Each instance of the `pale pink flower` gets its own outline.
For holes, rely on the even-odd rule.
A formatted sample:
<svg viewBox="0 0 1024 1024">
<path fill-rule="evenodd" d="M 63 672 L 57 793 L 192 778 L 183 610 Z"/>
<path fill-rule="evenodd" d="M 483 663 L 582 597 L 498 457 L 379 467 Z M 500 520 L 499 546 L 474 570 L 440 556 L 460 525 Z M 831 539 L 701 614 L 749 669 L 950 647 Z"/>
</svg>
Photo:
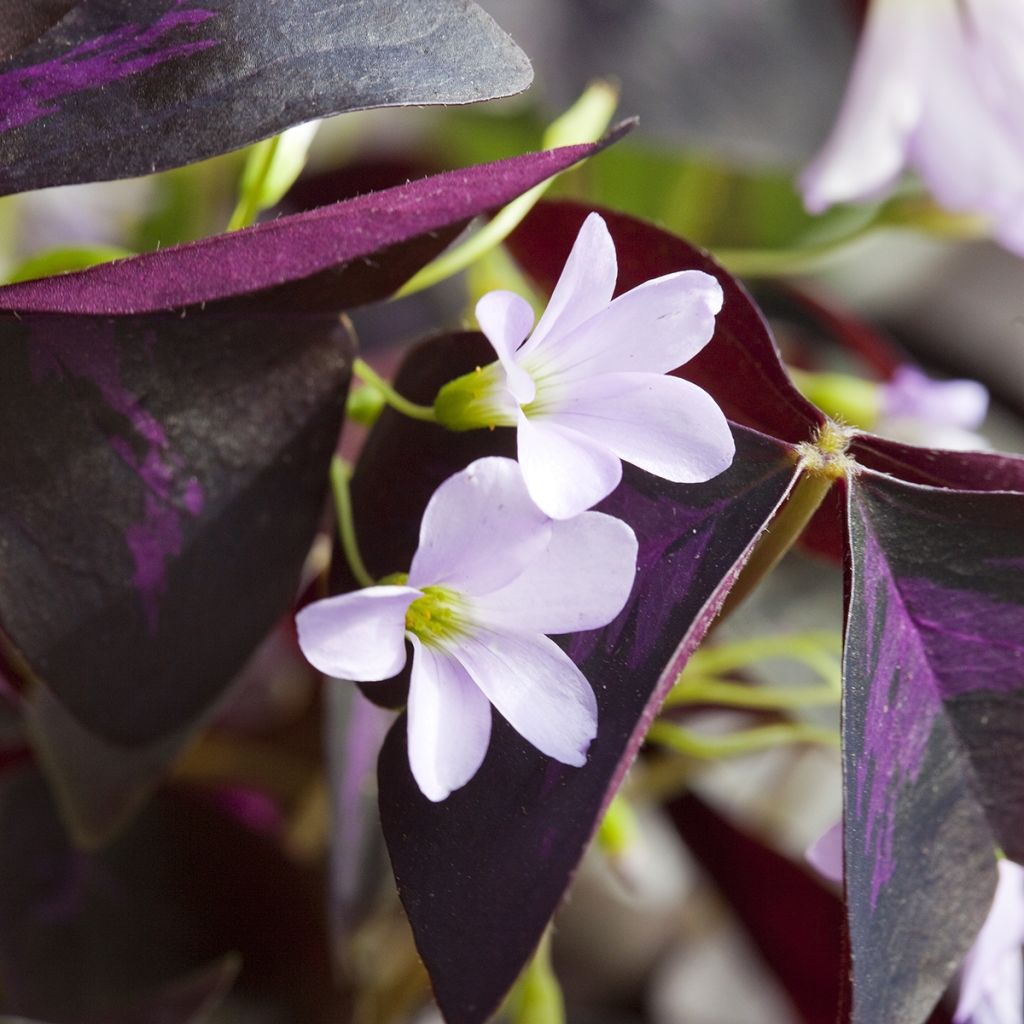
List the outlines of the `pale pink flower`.
<svg viewBox="0 0 1024 1024">
<path fill-rule="evenodd" d="M 531 745 L 560 762 L 581 767 L 597 728 L 597 704 L 591 687 L 576 665 L 546 634 L 562 634 L 604 626 L 618 614 L 628 598 L 635 577 L 637 541 L 629 525 L 609 516 L 591 511 L 568 521 L 553 521 L 530 500 L 518 464 L 511 459 L 483 458 L 445 481 L 432 496 L 421 522 L 420 543 L 407 577 L 311 604 L 297 615 L 299 643 L 308 660 L 326 675 L 358 681 L 386 680 L 405 667 L 407 639 L 413 651 L 408 708 L 408 751 L 413 776 L 425 796 L 439 802 L 472 778 L 486 755 L 491 731 L 491 704 Z"/>
<path fill-rule="evenodd" d="M 517 427 L 518 456 L 530 495 L 543 511 L 555 519 L 568 519 L 599 502 L 619 485 L 623 459 L 655 475 L 676 482 L 703 482 L 729 467 L 736 449 L 728 423 L 713 398 L 695 384 L 666 374 L 690 359 L 710 341 L 723 299 L 720 284 L 710 275 L 692 269 L 653 279 L 613 299 L 617 268 L 614 244 L 602 217 L 592 213 L 584 222 L 547 307 L 536 326 L 529 302 L 510 291 L 485 294 L 475 309 L 480 326 L 498 355 L 499 363 L 445 386 L 435 406 L 441 422 L 456 429 L 503 425 Z"/>
<path fill-rule="evenodd" d="M 940 204 L 954 211 L 985 214 L 991 219 L 993 233 L 1008 248 L 1024 254 L 1024 5 L 1017 0 L 872 0 L 842 108 L 829 140 L 800 181 L 807 209 L 818 213 L 834 203 L 872 199 L 885 195 L 907 167 L 917 171 Z"/>
<path fill-rule="evenodd" d="M 880 386 L 879 418 L 873 429 L 878 433 L 909 443 L 951 450 L 982 450 L 991 447 L 986 438 L 977 432 L 987 416 L 989 401 L 988 390 L 977 381 L 966 379 L 940 381 L 931 378 L 915 367 L 906 364 L 897 369 L 890 380 Z"/>
</svg>

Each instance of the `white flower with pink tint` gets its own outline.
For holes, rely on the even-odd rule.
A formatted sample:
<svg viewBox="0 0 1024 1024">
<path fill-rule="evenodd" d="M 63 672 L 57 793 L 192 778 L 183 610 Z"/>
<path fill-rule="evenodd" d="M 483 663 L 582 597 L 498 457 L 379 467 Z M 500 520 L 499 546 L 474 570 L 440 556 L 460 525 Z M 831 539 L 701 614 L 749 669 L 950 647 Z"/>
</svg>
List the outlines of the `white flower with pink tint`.
<svg viewBox="0 0 1024 1024">
<path fill-rule="evenodd" d="M 531 745 L 562 763 L 581 767 L 597 729 L 597 704 L 591 687 L 576 665 L 546 634 L 563 634 L 605 626 L 621 611 L 631 591 L 636 569 L 637 541 L 628 524 L 609 516 L 591 511 L 568 521 L 554 521 L 539 510 L 528 495 L 519 466 L 512 459 L 483 458 L 445 481 L 432 496 L 422 519 L 419 546 L 407 576 L 309 605 L 297 615 L 299 643 L 307 659 L 326 675 L 357 681 L 385 680 L 405 667 L 407 639 L 413 651 L 408 708 L 408 751 L 413 776 L 425 796 L 438 802 L 470 780 L 484 760 L 491 732 L 491 704 Z"/>
<path fill-rule="evenodd" d="M 951 210 L 987 214 L 996 238 L 1015 252 L 1024 253 L 1024 5 L 1017 0 L 872 0 L 840 115 L 826 145 L 802 176 L 800 183 L 808 209 L 818 213 L 834 203 L 875 199 L 889 190 L 907 167 L 917 171 L 939 203 Z"/>
<path fill-rule="evenodd" d="M 623 460 L 673 482 L 704 482 L 730 466 L 736 448 L 727 421 L 713 398 L 695 384 L 667 374 L 697 354 L 710 341 L 723 299 L 720 284 L 710 275 L 692 269 L 653 279 L 613 299 L 618 269 L 614 244 L 602 217 L 593 213 L 585 220 L 547 307 L 536 326 L 529 302 L 510 291 L 485 294 L 475 309 L 480 326 L 498 355 L 498 362 L 447 384 L 434 405 L 439 422 L 455 430 L 511 425 L 517 428 L 518 457 L 531 497 L 548 516 L 565 520 L 593 506 L 613 491 L 621 479 Z"/>
</svg>

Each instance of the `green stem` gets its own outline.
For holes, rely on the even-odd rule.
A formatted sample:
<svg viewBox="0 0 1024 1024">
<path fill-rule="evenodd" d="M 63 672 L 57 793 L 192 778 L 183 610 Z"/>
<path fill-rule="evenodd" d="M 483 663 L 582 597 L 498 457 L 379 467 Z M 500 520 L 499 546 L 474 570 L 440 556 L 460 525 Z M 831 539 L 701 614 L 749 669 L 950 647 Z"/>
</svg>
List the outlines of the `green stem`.
<svg viewBox="0 0 1024 1024">
<path fill-rule="evenodd" d="M 253 225 L 261 209 L 260 197 L 262 193 L 262 186 L 273 164 L 282 137 L 279 135 L 257 144 L 258 165 L 254 170 L 253 181 L 245 188 L 240 196 L 227 226 L 228 233 Z"/>
<path fill-rule="evenodd" d="M 620 857 L 636 839 L 638 828 L 634 811 L 622 793 L 617 793 L 613 798 L 599 826 L 596 838 L 599 848 L 612 859 Z"/>
<path fill-rule="evenodd" d="M 779 746 L 798 743 L 813 743 L 838 746 L 839 738 L 835 731 L 807 723 L 782 723 L 752 728 L 723 735 L 707 735 L 664 721 L 656 721 L 648 731 L 647 740 L 694 758 L 711 759 L 744 755 Z"/>
<path fill-rule="evenodd" d="M 500 210 L 492 219 L 473 235 L 427 264 L 397 291 L 395 298 L 404 297 L 426 289 L 464 270 L 487 252 L 502 242 L 522 221 L 556 179 L 555 175 L 524 193 Z M 619 89 L 607 82 L 597 81 L 590 84 L 575 104 L 547 128 L 542 141 L 542 148 L 548 149 L 580 143 L 596 141 L 608 127 L 617 104 Z"/>
<path fill-rule="evenodd" d="M 373 587 L 376 582 L 366 568 L 359 551 L 356 537 L 349 485 L 350 469 L 340 457 L 336 456 L 332 458 L 330 474 L 337 515 L 339 536 L 345 558 L 354 579 L 363 587 Z"/>
<path fill-rule="evenodd" d="M 558 981 L 551 964 L 550 926 L 545 933 L 531 960 L 525 968 L 510 993 L 506 1007 L 510 1024 L 565 1024 L 564 1000 Z"/>
<path fill-rule="evenodd" d="M 666 707 L 694 704 L 710 704 L 753 709 L 796 709 L 804 707 L 836 705 L 840 695 L 831 687 L 822 686 L 790 687 L 767 687 L 726 682 L 713 677 L 691 676 L 673 689 L 665 701 Z"/>
<path fill-rule="evenodd" d="M 722 619 L 736 608 L 771 571 L 789 550 L 806 527 L 825 498 L 834 482 L 834 478 L 819 473 L 803 470 L 800 475 L 786 503 L 765 530 L 724 603 L 721 615 Z"/>
<path fill-rule="evenodd" d="M 411 418 L 428 422 L 436 422 L 436 417 L 433 406 L 419 405 L 408 400 L 399 394 L 361 358 L 356 358 L 353 364 L 353 374 L 366 384 L 375 388 L 381 393 L 388 405 L 397 411 Z"/>
</svg>

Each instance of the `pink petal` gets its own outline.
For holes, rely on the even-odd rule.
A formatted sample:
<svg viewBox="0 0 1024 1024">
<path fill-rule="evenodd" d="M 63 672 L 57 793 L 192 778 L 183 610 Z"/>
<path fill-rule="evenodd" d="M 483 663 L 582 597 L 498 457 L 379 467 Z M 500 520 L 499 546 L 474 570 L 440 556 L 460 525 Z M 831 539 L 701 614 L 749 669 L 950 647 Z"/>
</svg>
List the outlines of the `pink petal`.
<svg viewBox="0 0 1024 1024">
<path fill-rule="evenodd" d="M 555 519 L 567 519 L 577 515 L 594 505 L 613 491 L 621 479 L 621 462 L 606 447 L 573 430 L 567 429 L 546 419 L 533 421 L 520 412 L 517 437 L 519 462 L 531 498 L 543 512 Z"/>
<path fill-rule="evenodd" d="M 584 221 L 545 311 L 532 335 L 520 352 L 520 356 L 537 350 L 549 339 L 555 342 L 608 305 L 612 298 L 617 274 L 617 265 L 614 245 L 603 218 L 592 212 Z"/>
<path fill-rule="evenodd" d="M 471 615 L 475 621 L 498 630 L 528 633 L 568 633 L 601 627 L 612 621 L 623 608 L 631 592 L 636 572 L 637 540 L 631 528 L 620 520 L 598 512 L 585 512 L 569 520 L 553 522 L 548 547 L 512 583 L 473 602 Z"/>
<path fill-rule="evenodd" d="M 441 801 L 472 778 L 482 764 L 488 748 L 491 728 L 491 710 L 488 700 L 468 676 L 464 668 L 447 653 L 423 644 L 416 636 L 409 636 L 414 649 L 408 706 L 408 747 L 410 767 L 420 790 L 432 801 Z"/>
<path fill-rule="evenodd" d="M 536 387 L 532 377 L 516 361 L 515 352 L 526 338 L 533 326 L 534 316 L 531 306 L 525 299 L 509 291 L 494 291 L 483 296 L 477 304 L 475 312 L 481 330 L 491 343 L 506 373 L 508 387 L 517 402 L 524 404 L 531 402 L 535 398 Z"/>
<path fill-rule="evenodd" d="M 578 668 L 554 642 L 545 636 L 523 636 L 481 629 L 455 647 L 452 652 L 494 706 L 519 734 L 545 754 L 565 764 L 581 767 L 586 761 L 586 752 L 597 731 L 597 705 L 592 689 Z"/>
<path fill-rule="evenodd" d="M 1024 867 L 1003 859 L 999 864 L 999 880 L 991 910 L 964 964 L 960 995 L 953 1024 L 1021 1024 L 1024 1001 L 1024 963 L 1021 958 L 1021 947 L 1024 942 Z"/>
<path fill-rule="evenodd" d="M 824 833 L 807 849 L 805 856 L 810 865 L 823 877 L 838 884 L 843 882 L 843 823 L 840 819 Z"/>
<path fill-rule="evenodd" d="M 331 677 L 359 681 L 376 681 L 391 678 L 404 667 L 406 659 L 404 639 L 406 613 L 410 604 L 421 595 L 419 590 L 403 586 L 376 586 L 315 602 L 302 609 L 296 616 L 299 646 L 307 659 L 318 670 Z"/>
<path fill-rule="evenodd" d="M 578 380 L 598 373 L 619 372 L 665 373 L 687 362 L 709 342 L 714 332 L 715 316 L 723 304 L 722 288 L 714 277 L 700 271 L 684 271 L 648 281 L 616 298 L 612 303 L 574 330 L 529 356 L 523 354 L 523 364 L 538 380 L 547 375 L 558 375 L 559 382 Z"/>
<path fill-rule="evenodd" d="M 430 499 L 421 522 L 419 547 L 413 559 L 408 581 L 411 586 L 450 585 L 456 590 L 470 594 L 481 594 L 505 585 L 521 573 L 548 542 L 549 530 L 548 520 L 531 499 L 518 464 L 511 458 L 489 457 L 476 461 L 441 484 Z"/>
<path fill-rule="evenodd" d="M 933 59 L 929 52 L 929 19 L 938 3 L 871 2 L 864 29 L 841 110 L 827 144 L 799 179 L 807 209 L 818 213 L 834 203 L 870 199 L 887 189 L 904 169 L 910 139 L 923 114 L 927 87 L 927 64 Z"/>
<path fill-rule="evenodd" d="M 936 425 L 947 425 L 971 430 L 980 426 L 986 418 L 989 402 L 988 390 L 977 381 L 966 379 L 940 381 L 932 379 L 914 366 L 905 365 L 897 368 L 891 379 L 882 385 L 881 413 L 888 418 L 905 417 L 923 420 Z"/>
<path fill-rule="evenodd" d="M 736 448 L 727 420 L 710 395 L 692 383 L 675 377 L 636 373 L 602 375 L 573 384 L 555 408 L 545 417 L 544 423 L 570 429 L 606 447 L 618 457 L 660 477 L 676 482 L 703 482 L 717 475 L 730 466 Z"/>
</svg>

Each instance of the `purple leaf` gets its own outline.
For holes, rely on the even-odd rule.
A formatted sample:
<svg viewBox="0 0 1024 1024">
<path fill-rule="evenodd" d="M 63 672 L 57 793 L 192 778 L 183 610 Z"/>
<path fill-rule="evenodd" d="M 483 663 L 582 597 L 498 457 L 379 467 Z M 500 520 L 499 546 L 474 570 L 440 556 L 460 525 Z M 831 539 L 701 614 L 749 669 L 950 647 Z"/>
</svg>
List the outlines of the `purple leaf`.
<svg viewBox="0 0 1024 1024">
<path fill-rule="evenodd" d="M 163 792 L 115 844 L 98 854 L 71 847 L 52 806 L 47 788 L 35 770 L 6 771 L 0 779 L 0 913 L 0 1014 L 77 1024 L 182 1024 L 195 1018 L 230 982 L 239 956 L 243 967 L 236 987 L 264 1005 L 279 1007 L 282 1017 L 318 1024 L 340 1019 L 340 1005 L 330 978 L 319 885 L 265 836 L 251 830 L 191 792 Z M 221 960 L 220 970 L 208 966 Z"/>
<path fill-rule="evenodd" d="M 849 519 L 852 573 L 844 662 L 845 852 L 856 1024 L 885 1020 L 924 1021 L 973 941 L 987 913 L 995 886 L 994 847 L 1001 846 L 1012 859 L 1024 858 L 1024 785 L 1012 767 L 1024 745 L 1024 528 L 1024 493 L 944 490 L 907 483 L 864 469 L 850 484 Z M 907 461 L 919 465 L 931 455 L 905 450 Z"/>
<path fill-rule="evenodd" d="M 71 8 L 75 6 L 78 0 L 11 0 L 4 8 L 4 18 L 0 26 L 0 60 L 5 60 L 40 37 L 43 33 L 59 22 Z"/>
<path fill-rule="evenodd" d="M 51 4 L 45 20 L 15 12 L 16 29 L 0 38 L 6 51 L 33 41 L 62 8 L 73 8 L 57 26 L 0 66 L 0 195 L 67 183 L 137 176 L 197 161 L 278 133 L 291 125 L 340 112 L 383 106 L 472 102 L 520 92 L 533 76 L 526 56 L 477 5 L 466 0 L 351 0 L 312 8 L 299 0 L 84 0 L 77 4 Z"/>
<path fill-rule="evenodd" d="M 335 317 L 308 314 L 266 315 L 208 310 L 175 315 L 115 318 L 25 316 L 0 320 L 3 371 L 0 375 L 0 475 L 5 480 L 0 555 L 0 624 L 31 667 L 84 728 L 107 742 L 142 747 L 189 726 L 211 706 L 262 636 L 290 605 L 324 500 L 327 466 L 337 440 L 351 356 L 350 339 Z"/>
<path fill-rule="evenodd" d="M 632 760 L 667 689 L 712 620 L 752 544 L 792 484 L 794 464 L 789 446 L 737 427 L 738 454 L 732 469 L 704 485 L 673 485 L 627 467 L 624 483 L 599 508 L 628 521 L 640 539 L 640 570 L 630 603 L 607 628 L 566 638 L 565 647 L 595 688 L 600 706 L 598 734 L 584 769 L 564 767 L 538 753 L 497 716 L 489 753 L 477 777 L 442 803 L 432 803 L 419 792 L 408 767 L 404 715 L 390 732 L 381 755 L 379 770 L 382 819 L 399 889 L 442 1010 L 452 1024 L 483 1022 L 493 1011 L 531 953 L 564 892 L 604 808 Z M 382 417 L 366 447 L 353 490 L 359 534 L 372 572 L 403 569 L 416 543 L 419 515 L 435 485 L 480 455 L 505 452 L 515 436 L 510 429 L 451 436 L 431 425 Z M 432 342 L 416 351 L 397 381 L 416 380 L 420 401 L 449 379 L 492 357 L 481 335 L 461 335 Z"/>
<path fill-rule="evenodd" d="M 599 143 L 564 147 L 449 172 L 227 234 L 64 275 L 0 287 L 0 308 L 22 313 L 31 312 L 116 315 L 163 311 L 243 296 L 249 309 L 253 307 L 253 293 L 270 292 L 264 299 L 275 308 L 317 309 L 331 312 L 385 298 L 442 249 L 473 216 L 503 205 L 538 183 L 608 146 L 630 127 L 628 122 Z"/>
<path fill-rule="evenodd" d="M 917 447 L 868 434 L 857 434 L 851 446 L 851 454 L 863 465 L 913 483 L 943 488 L 986 491 L 1024 491 L 1024 458 L 991 452 L 949 451 Z"/>
<path fill-rule="evenodd" d="M 806 866 L 796 864 L 727 821 L 691 793 L 674 799 L 666 808 L 684 841 L 735 913 L 769 967 L 783 985 L 805 1024 L 833 1024 L 839 1017 L 844 976 L 843 919 L 841 901 L 815 878 Z"/>
<path fill-rule="evenodd" d="M 715 398 L 731 420 L 795 444 L 807 439 L 823 421 L 822 414 L 801 395 L 786 375 L 768 325 L 742 285 L 699 250 L 679 238 L 652 225 L 623 214 L 600 209 L 615 242 L 618 258 L 617 294 L 632 289 L 644 281 L 684 269 L 699 269 L 715 276 L 722 285 L 725 299 L 712 341 L 679 371 L 679 375 L 700 385 Z M 513 255 L 547 295 L 554 286 L 581 225 L 591 208 L 568 202 L 541 202 L 508 241 Z"/>
</svg>

